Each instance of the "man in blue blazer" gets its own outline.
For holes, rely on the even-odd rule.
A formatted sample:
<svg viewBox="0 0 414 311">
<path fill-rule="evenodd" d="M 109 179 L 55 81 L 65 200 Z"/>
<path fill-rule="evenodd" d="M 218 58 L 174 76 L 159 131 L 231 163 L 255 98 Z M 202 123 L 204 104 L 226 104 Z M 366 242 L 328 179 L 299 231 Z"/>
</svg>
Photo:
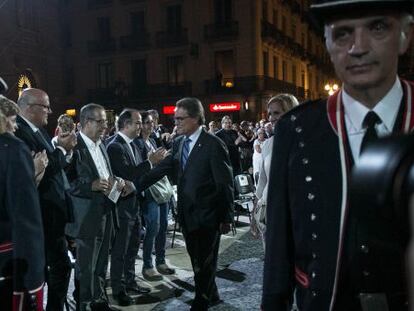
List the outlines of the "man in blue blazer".
<svg viewBox="0 0 414 311">
<path fill-rule="evenodd" d="M 195 297 L 190 310 L 207 310 L 209 306 L 221 302 L 215 281 L 215 277 L 220 237 L 222 233 L 227 233 L 233 220 L 233 176 L 227 148 L 219 138 L 204 131 L 202 127 L 205 121 L 203 106 L 197 98 L 183 98 L 176 103 L 175 122 L 177 126 L 177 133 L 181 136 L 174 141 L 171 153 L 142 179 L 142 187 L 146 187 L 165 175 L 169 175 L 177 184 L 178 198 L 178 219 L 182 227 L 187 249 L 190 256 L 194 272 L 195 286 Z"/>
</svg>

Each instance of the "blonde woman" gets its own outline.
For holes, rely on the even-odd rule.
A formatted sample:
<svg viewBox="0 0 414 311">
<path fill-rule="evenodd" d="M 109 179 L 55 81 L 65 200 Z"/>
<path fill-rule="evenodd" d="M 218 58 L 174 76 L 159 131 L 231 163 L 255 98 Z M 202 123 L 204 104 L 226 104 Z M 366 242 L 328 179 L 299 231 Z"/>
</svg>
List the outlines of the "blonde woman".
<svg viewBox="0 0 414 311">
<path fill-rule="evenodd" d="M 252 223 L 252 233 L 257 236 L 261 235 L 264 244 L 264 236 L 266 228 L 266 211 L 269 174 L 272 155 L 273 143 L 273 136 L 264 142 L 261 149 L 262 161 L 262 165 L 260 166 L 259 177 L 257 183 L 256 191 L 257 203 L 252 214 L 254 215 Z M 268 117 L 269 122 L 271 122 L 274 127 L 282 115 L 299 104 L 297 99 L 292 94 L 280 94 L 273 97 L 269 100 L 267 105 Z"/>
</svg>

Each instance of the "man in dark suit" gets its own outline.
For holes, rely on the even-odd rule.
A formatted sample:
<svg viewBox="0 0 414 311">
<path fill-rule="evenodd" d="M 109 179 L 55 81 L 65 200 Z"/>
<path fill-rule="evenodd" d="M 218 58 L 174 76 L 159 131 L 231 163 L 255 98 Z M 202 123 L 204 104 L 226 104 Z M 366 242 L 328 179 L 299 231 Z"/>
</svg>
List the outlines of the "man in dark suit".
<svg viewBox="0 0 414 311">
<path fill-rule="evenodd" d="M 40 89 L 26 89 L 22 93 L 17 102 L 21 111 L 17 119 L 18 129 L 15 134 L 24 141 L 32 152 L 37 153 L 46 150 L 49 163 L 38 188 L 44 228 L 47 272 L 48 295 L 47 310 L 63 310 L 67 292 L 71 268 L 71 264 L 67 252 L 67 244 L 64 230 L 66 223 L 72 221 L 73 214 L 72 207 L 68 193 L 69 185 L 64 169 L 68 164 L 68 160 L 76 143 L 76 137 L 74 133 L 61 133 L 58 137 L 57 148 L 52 146 L 50 137 L 43 128 L 47 123 L 51 109 L 48 95 Z"/>
<path fill-rule="evenodd" d="M 413 131 L 414 117 L 413 85 L 397 77 L 398 59 L 409 47 L 414 18 L 409 13 L 413 5 L 413 0 L 318 0 L 310 7 L 324 23 L 326 47 L 343 87 L 327 99 L 305 103 L 285 114 L 276 125 L 268 194 L 266 245 L 262 306 L 265 311 L 290 310 L 295 289 L 298 308 L 303 311 L 316 310 L 354 311 L 377 310 L 407 310 L 408 306 L 405 264 L 405 251 L 409 237 L 407 219 L 399 218 L 400 213 L 389 207 L 373 210 L 371 206 L 355 206 L 349 200 L 349 179 L 352 166 L 357 165 L 366 145 L 379 136 Z"/>
<path fill-rule="evenodd" d="M 196 291 L 191 310 L 207 310 L 209 306 L 220 301 L 215 281 L 215 277 L 220 237 L 222 233 L 227 233 L 233 220 L 233 177 L 228 152 L 223 142 L 218 138 L 208 133 L 201 128 L 205 121 L 203 105 L 197 98 L 185 98 L 178 101 L 176 105 L 175 119 L 178 134 L 183 135 L 174 141 L 171 153 L 142 179 L 142 187 L 146 187 L 165 175 L 169 175 L 177 182 L 178 200 L 178 218 L 183 230 L 187 248 L 193 267 Z"/>
<path fill-rule="evenodd" d="M 150 289 L 138 285 L 135 280 L 135 261 L 139 247 L 139 236 L 140 226 L 139 203 L 136 197 L 142 195 L 135 192 L 128 196 L 120 199 L 118 203 L 119 229 L 115 234 L 115 238 L 111 250 L 111 267 L 110 271 L 113 296 L 121 306 L 125 306 L 133 304 L 134 300 L 128 295 L 126 290 L 134 290 L 139 293 L 148 293 Z M 107 146 L 107 150 L 112 168 L 114 174 L 126 180 L 135 181 L 143 174 L 147 172 L 152 168 L 152 164 L 157 164 L 163 157 L 163 152 L 159 150 L 152 154 L 148 160 L 144 162 L 133 141 L 140 133 L 142 125 L 142 118 L 138 110 L 126 109 L 119 116 L 117 123 L 118 132 Z M 124 275 L 124 283 L 121 281 Z"/>
<path fill-rule="evenodd" d="M 117 213 L 115 203 L 118 197 L 111 197 L 112 190 L 123 191 L 123 195 L 128 196 L 133 190 L 130 184 L 119 178 L 114 177 L 106 150 L 100 139 L 107 127 L 106 113 L 102 106 L 95 104 L 89 104 L 81 108 L 80 115 L 81 130 L 78 137 L 78 144 L 74 150 L 72 162 L 68 170 L 68 176 L 71 186 L 71 193 L 74 204 L 75 224 L 67 230 L 71 237 L 76 237 L 77 253 L 77 262 L 79 269 L 79 280 L 80 286 L 79 295 L 81 311 L 86 310 L 88 304 L 92 311 L 98 311 L 117 310 L 109 305 L 105 290 L 105 281 L 109 252 L 110 242 L 113 228 L 118 226 Z"/>
<path fill-rule="evenodd" d="M 45 266 L 44 240 L 41 215 L 37 191 L 34 179 L 34 169 L 33 160 L 27 147 L 22 141 L 9 134 L 0 134 L 0 247 L 0 301 L 2 310 L 12 310 L 43 311 L 43 290 Z M 0 129 L 6 119 L 0 112 Z"/>
</svg>

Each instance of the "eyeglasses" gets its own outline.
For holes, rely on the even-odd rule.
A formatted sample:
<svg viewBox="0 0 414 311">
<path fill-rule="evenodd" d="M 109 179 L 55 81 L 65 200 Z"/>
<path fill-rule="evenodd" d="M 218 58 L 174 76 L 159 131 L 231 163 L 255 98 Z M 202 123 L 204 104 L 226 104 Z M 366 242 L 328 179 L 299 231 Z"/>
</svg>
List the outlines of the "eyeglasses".
<svg viewBox="0 0 414 311">
<path fill-rule="evenodd" d="M 104 125 L 108 123 L 109 122 L 105 119 L 101 119 L 99 120 L 91 118 L 88 118 L 88 120 L 94 121 L 98 123 L 100 125 Z"/>
<path fill-rule="evenodd" d="M 174 117 L 174 121 L 177 122 L 181 122 L 186 119 L 189 118 L 191 118 L 191 116 L 185 116 L 183 117 Z"/>
<path fill-rule="evenodd" d="M 50 106 L 48 105 L 35 103 L 33 104 L 28 105 L 31 106 L 39 106 L 45 109 L 49 112 L 52 112 L 52 110 Z"/>
</svg>

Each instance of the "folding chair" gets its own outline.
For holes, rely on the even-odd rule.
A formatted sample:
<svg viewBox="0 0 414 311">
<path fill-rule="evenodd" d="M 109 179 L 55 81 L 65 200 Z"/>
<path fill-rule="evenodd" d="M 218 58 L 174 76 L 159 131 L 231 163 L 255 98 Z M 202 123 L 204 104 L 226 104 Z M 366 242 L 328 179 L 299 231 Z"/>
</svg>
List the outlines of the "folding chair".
<svg viewBox="0 0 414 311">
<path fill-rule="evenodd" d="M 235 211 L 236 223 L 239 222 L 239 217 L 241 212 L 246 212 L 248 216 L 250 223 L 251 221 L 251 211 L 253 208 L 253 204 L 255 197 L 255 191 L 254 184 L 250 175 L 248 174 L 241 174 L 236 176 L 235 175 L 235 180 L 236 198 L 235 203 L 236 207 Z"/>
</svg>

